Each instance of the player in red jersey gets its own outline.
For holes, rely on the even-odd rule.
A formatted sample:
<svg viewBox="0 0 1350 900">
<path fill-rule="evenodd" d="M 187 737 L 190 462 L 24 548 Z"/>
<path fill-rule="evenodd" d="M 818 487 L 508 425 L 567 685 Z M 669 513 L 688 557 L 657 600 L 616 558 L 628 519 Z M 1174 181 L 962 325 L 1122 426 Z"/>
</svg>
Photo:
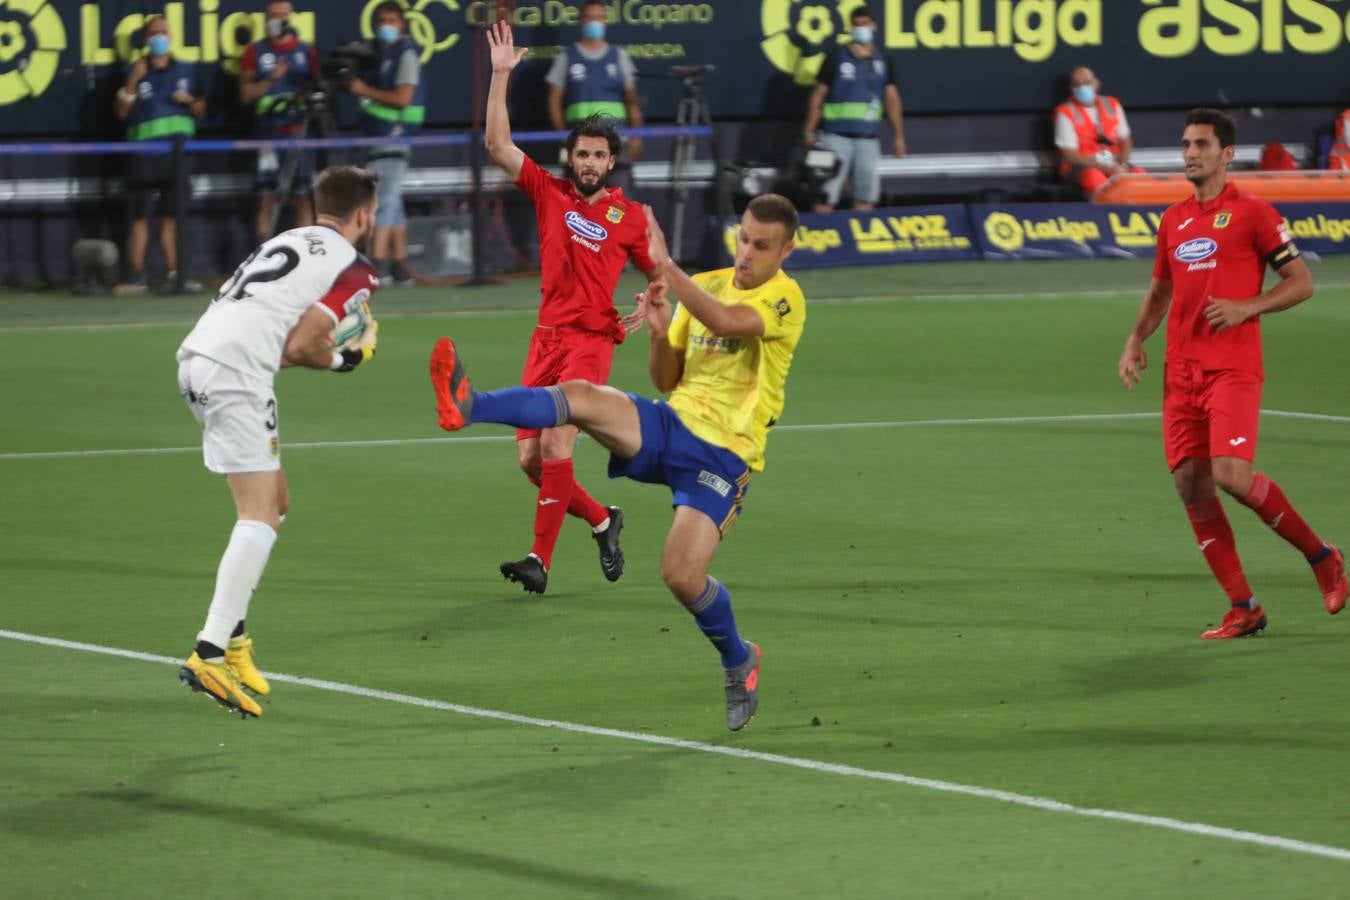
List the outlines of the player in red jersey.
<svg viewBox="0 0 1350 900">
<path fill-rule="evenodd" d="M 603 385 L 608 379 L 615 346 L 644 322 L 642 309 L 622 319 L 614 308 L 613 291 L 629 257 L 650 279 L 655 268 L 647 252 L 646 218 L 641 206 L 605 184 L 620 152 L 620 137 L 610 124 L 594 119 L 581 122 L 567 138 L 568 179 L 551 177 L 513 144 L 507 108 L 507 87 L 510 75 L 526 51 L 515 47 L 510 25 L 499 21 L 488 31 L 492 68 L 488 99 L 485 145 L 494 161 L 534 202 L 540 239 L 541 303 L 522 378 L 522 386 L 543 387 L 577 379 Z M 578 431 L 573 425 L 517 432 L 518 458 L 522 470 L 539 489 L 535 512 L 534 543 L 527 558 L 501 564 L 502 575 L 534 593 L 545 592 L 551 557 L 566 514 L 587 520 L 600 549 L 601 568 L 607 580 L 615 581 L 622 575 L 624 559 L 618 541 L 623 522 L 620 508 L 601 506 L 575 481 L 572 454 Z"/>
<path fill-rule="evenodd" d="M 1244 576 L 1230 525 L 1215 491 L 1216 486 L 1253 511 L 1279 535 L 1303 553 L 1313 569 L 1328 613 L 1340 612 L 1350 594 L 1342 551 L 1318 538 L 1273 480 L 1253 470 L 1263 378 L 1259 316 L 1293 307 L 1313 295 L 1313 280 L 1281 218 L 1269 203 L 1226 182 L 1227 167 L 1235 155 L 1235 121 L 1219 110 L 1197 109 L 1188 113 L 1181 143 L 1186 176 L 1195 187 L 1194 197 L 1168 207 L 1160 222 L 1154 275 L 1118 364 L 1119 378 L 1131 390 L 1148 364 L 1143 344 L 1167 315 L 1163 423 L 1167 462 L 1202 552 L 1232 605 L 1219 627 L 1202 633 L 1204 639 L 1227 639 L 1260 632 L 1267 620 Z M 1281 277 L 1270 290 L 1262 291 L 1266 264 Z"/>
</svg>

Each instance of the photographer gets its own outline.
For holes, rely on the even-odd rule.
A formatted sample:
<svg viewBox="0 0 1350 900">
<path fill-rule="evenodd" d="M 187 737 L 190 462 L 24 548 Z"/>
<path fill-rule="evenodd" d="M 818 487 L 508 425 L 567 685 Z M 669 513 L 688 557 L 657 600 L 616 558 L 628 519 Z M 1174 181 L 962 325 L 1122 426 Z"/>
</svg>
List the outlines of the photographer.
<svg viewBox="0 0 1350 900">
<path fill-rule="evenodd" d="M 260 138 L 290 138 L 298 135 L 305 116 L 304 101 L 319 72 L 319 59 L 314 47 L 300 40 L 290 24 L 293 8 L 290 0 L 270 0 L 265 7 L 265 38 L 247 46 L 242 57 L 239 92 L 242 103 L 253 107 L 255 130 Z M 264 151 L 258 154 L 255 188 L 260 197 L 256 228 L 258 244 L 265 242 L 271 235 L 275 207 L 279 199 L 280 173 L 284 168 L 293 167 L 293 176 L 287 190 L 294 212 L 296 228 L 313 224 L 314 217 L 310 200 L 314 167 L 314 152 L 308 150 Z"/>
<path fill-rule="evenodd" d="M 374 75 L 375 85 L 368 84 L 359 77 L 351 77 L 343 86 L 358 99 L 363 117 L 364 132 L 372 136 L 405 137 L 417 134 L 425 117 L 425 89 L 420 78 L 421 63 L 418 46 L 408 37 L 403 5 L 395 0 L 386 0 L 375 8 L 376 42 L 380 52 L 379 66 Z M 406 216 L 402 199 L 401 186 L 409 163 L 410 149 L 406 144 L 392 143 L 374 148 L 367 157 L 367 164 L 379 177 L 379 201 L 372 257 L 382 282 L 407 286 L 414 282 L 406 265 Z"/>
<path fill-rule="evenodd" d="M 642 128 L 643 118 L 638 99 L 636 67 L 627 51 L 606 41 L 606 5 L 600 0 L 584 0 L 579 7 L 580 31 L 581 40 L 570 45 L 555 58 L 545 78 L 548 88 L 548 108 L 550 121 L 555 130 L 569 130 L 587 118 L 598 114 L 633 128 Z M 632 137 L 625 140 L 624 155 L 628 160 L 636 160 L 641 152 L 641 138 Z"/>
<path fill-rule="evenodd" d="M 133 64 L 115 100 L 115 115 L 127 125 L 127 141 L 167 140 L 180 135 L 188 139 L 196 134 L 196 121 L 205 113 L 205 100 L 200 98 L 194 66 L 173 58 L 171 37 L 164 16 L 152 16 L 146 20 L 143 31 L 145 55 Z M 127 193 L 130 202 L 132 222 L 129 239 L 130 283 L 119 286 L 118 293 L 144 293 L 148 287 L 144 268 L 151 208 L 159 197 L 160 242 L 167 271 L 166 282 L 172 284 L 177 276 L 176 221 L 172 213 L 176 206 L 178 186 L 173 166 L 165 154 L 135 154 L 130 157 Z M 183 284 L 190 292 L 200 291 L 200 285 L 190 281 Z"/>
</svg>

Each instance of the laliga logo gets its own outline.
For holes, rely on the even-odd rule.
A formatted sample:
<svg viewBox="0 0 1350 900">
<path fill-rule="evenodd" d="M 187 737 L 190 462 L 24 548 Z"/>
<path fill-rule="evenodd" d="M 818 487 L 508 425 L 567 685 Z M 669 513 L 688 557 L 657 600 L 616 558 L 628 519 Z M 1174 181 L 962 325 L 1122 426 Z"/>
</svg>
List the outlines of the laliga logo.
<svg viewBox="0 0 1350 900">
<path fill-rule="evenodd" d="M 1212 256 L 1218 250 L 1218 243 L 1211 238 L 1201 237 L 1184 242 L 1178 246 L 1174 252 L 1175 258 L 1181 262 L 1196 262 Z"/>
<path fill-rule="evenodd" d="M 414 5 L 404 0 L 400 0 L 410 37 L 421 47 L 420 60 L 425 63 L 436 53 L 448 49 L 456 44 L 460 35 L 453 32 L 438 42 L 435 26 L 425 12 L 426 8 L 434 4 L 442 5 L 451 12 L 459 12 L 460 6 L 458 0 L 418 0 Z M 360 19 L 362 36 L 368 40 L 373 38 L 372 13 L 374 9 L 382 0 L 368 0 L 362 11 Z"/>
<path fill-rule="evenodd" d="M 30 97 L 37 97 L 47 90 L 55 76 L 61 51 L 66 48 L 66 34 L 61 18 L 51 4 L 41 0 L 0 0 L 0 107 Z"/>
<path fill-rule="evenodd" d="M 985 234 L 993 245 L 1006 252 L 1012 252 L 1022 248 L 1025 241 L 1025 231 L 1020 221 L 1013 215 L 1003 212 L 994 212 L 987 217 L 984 224 Z"/>
<path fill-rule="evenodd" d="M 865 5 L 865 0 L 762 0 L 761 21 L 764 36 L 761 47 L 767 59 L 779 70 L 793 76 L 798 84 L 806 85 L 812 83 L 830 45 L 848 38 L 846 24 L 853 9 Z"/>
</svg>

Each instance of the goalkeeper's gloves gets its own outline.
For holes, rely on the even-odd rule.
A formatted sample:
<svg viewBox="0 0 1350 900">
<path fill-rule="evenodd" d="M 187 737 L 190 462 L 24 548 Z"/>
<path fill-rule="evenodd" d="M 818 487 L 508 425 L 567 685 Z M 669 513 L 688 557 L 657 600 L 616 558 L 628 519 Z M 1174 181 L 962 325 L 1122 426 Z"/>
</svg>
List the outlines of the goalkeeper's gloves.
<svg viewBox="0 0 1350 900">
<path fill-rule="evenodd" d="M 350 372 L 363 362 L 375 355 L 377 343 L 378 321 L 371 318 L 365 331 L 355 346 L 350 348 L 338 348 L 333 351 L 333 361 L 329 368 L 333 371 L 343 373 Z"/>
<path fill-rule="evenodd" d="M 349 372 L 356 368 L 363 361 L 374 355 L 374 348 L 362 348 L 334 350 L 333 355 L 333 362 L 329 370 L 341 373 Z"/>
</svg>

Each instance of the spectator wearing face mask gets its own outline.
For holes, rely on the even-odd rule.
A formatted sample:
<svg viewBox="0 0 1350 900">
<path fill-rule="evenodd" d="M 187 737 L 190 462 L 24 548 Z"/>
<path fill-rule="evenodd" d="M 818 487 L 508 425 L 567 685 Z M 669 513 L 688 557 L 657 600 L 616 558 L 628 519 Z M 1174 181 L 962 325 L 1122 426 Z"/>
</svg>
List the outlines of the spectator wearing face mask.
<svg viewBox="0 0 1350 900">
<path fill-rule="evenodd" d="M 1140 172 L 1144 170 L 1129 164 L 1133 143 L 1123 107 L 1115 97 L 1100 94 L 1100 82 L 1090 68 L 1080 65 L 1069 74 L 1070 97 L 1055 109 L 1055 144 L 1061 155 L 1060 174 L 1065 180 L 1080 187 L 1085 197 L 1090 197 L 1107 183 L 1111 176 L 1125 172 Z"/>
<path fill-rule="evenodd" d="M 375 39 L 382 58 L 374 85 L 354 77 L 343 86 L 358 98 L 365 134 L 372 136 L 396 138 L 413 136 L 419 132 L 424 121 L 426 87 L 420 76 L 421 61 L 419 47 L 408 35 L 404 7 L 396 0 L 385 0 L 374 9 Z M 415 282 L 406 264 L 407 250 L 406 214 L 402 197 L 402 184 L 409 164 L 410 146 L 392 142 L 388 145 L 373 148 L 367 158 L 367 166 L 378 175 L 378 206 L 371 257 L 383 283 L 410 286 Z"/>
<path fill-rule="evenodd" d="M 143 24 L 144 55 L 133 64 L 115 100 L 115 114 L 126 124 L 128 141 L 163 141 L 178 137 L 191 138 L 196 134 L 196 121 L 204 115 L 206 103 L 200 96 L 194 65 L 177 60 L 172 54 L 173 42 L 164 16 L 152 16 Z M 149 218 L 158 198 L 160 241 L 169 283 L 176 281 L 178 267 L 175 211 L 178 187 L 173 165 L 166 154 L 131 154 L 127 189 L 132 221 L 127 248 L 131 280 L 117 288 L 119 293 L 142 293 L 148 288 L 144 265 L 149 235 Z M 184 284 L 189 291 L 201 290 L 199 284 L 189 281 Z"/>
<path fill-rule="evenodd" d="M 248 46 L 241 58 L 239 91 L 242 102 L 253 107 L 255 127 L 259 137 L 272 139 L 298 137 L 305 117 L 304 100 L 319 71 L 319 60 L 314 46 L 300 40 L 290 23 L 294 8 L 289 0 L 269 0 L 265 7 L 265 38 Z M 255 185 L 261 199 L 255 228 L 259 245 L 271 237 L 274 209 L 278 200 L 280 171 L 293 160 L 294 173 L 288 190 L 295 217 L 295 227 L 304 227 L 314 223 L 311 200 L 315 153 L 311 150 L 263 151 L 259 152 Z"/>
<path fill-rule="evenodd" d="M 595 114 L 638 129 L 644 124 L 638 98 L 636 67 L 627 51 L 605 41 L 607 6 L 600 0 L 583 0 L 579 6 L 580 41 L 573 43 L 556 56 L 545 78 L 548 89 L 548 111 L 552 127 L 557 131 L 569 130 Z M 639 137 L 625 137 L 621 159 L 610 178 L 611 183 L 631 194 L 631 162 L 641 154 L 642 142 Z"/>
<path fill-rule="evenodd" d="M 895 156 L 902 157 L 907 151 L 902 118 L 902 105 L 894 70 L 875 43 L 876 21 L 867 7 L 857 7 L 850 13 L 851 41 L 835 50 L 822 65 L 815 88 L 810 96 L 804 127 L 804 141 L 808 147 L 820 146 L 833 152 L 840 160 L 839 171 L 824 186 L 825 200 L 814 205 L 817 212 L 830 212 L 838 203 L 845 181 L 850 180 L 854 209 L 872 209 L 878 201 L 880 193 L 878 167 L 881 151 L 878 142 L 878 127 L 884 111 L 892 130 L 891 148 Z"/>
</svg>

